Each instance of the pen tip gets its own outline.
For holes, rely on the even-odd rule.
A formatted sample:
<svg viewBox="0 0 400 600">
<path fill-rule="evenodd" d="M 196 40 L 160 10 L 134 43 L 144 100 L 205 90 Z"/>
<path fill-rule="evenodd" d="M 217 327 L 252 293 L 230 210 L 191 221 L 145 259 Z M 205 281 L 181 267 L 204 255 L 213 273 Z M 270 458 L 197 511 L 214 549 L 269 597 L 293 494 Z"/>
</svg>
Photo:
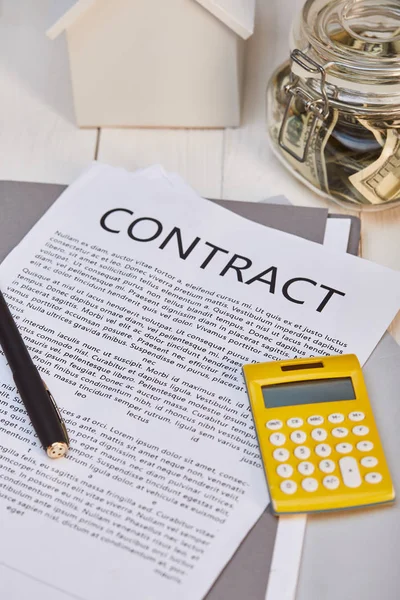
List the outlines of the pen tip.
<svg viewBox="0 0 400 600">
<path fill-rule="evenodd" d="M 68 450 L 68 445 L 64 442 L 56 442 L 47 447 L 47 454 L 49 458 L 56 459 L 63 457 L 67 454 Z"/>
</svg>

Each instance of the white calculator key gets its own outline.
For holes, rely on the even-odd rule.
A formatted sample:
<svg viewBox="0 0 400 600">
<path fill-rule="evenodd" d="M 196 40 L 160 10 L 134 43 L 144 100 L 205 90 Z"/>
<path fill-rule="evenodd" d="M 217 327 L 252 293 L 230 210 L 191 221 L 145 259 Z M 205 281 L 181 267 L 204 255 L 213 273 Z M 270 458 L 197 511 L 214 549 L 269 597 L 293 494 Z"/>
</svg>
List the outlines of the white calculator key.
<svg viewBox="0 0 400 600">
<path fill-rule="evenodd" d="M 316 415 L 312 415 L 314 416 L 310 416 L 307 420 L 307 423 L 313 426 L 317 426 L 322 424 L 324 422 L 324 418 L 322 416 Z"/>
<path fill-rule="evenodd" d="M 335 446 L 336 451 L 341 454 L 346 454 L 350 453 L 353 449 L 353 448 L 352 444 L 346 443 L 341 443 Z"/>
<path fill-rule="evenodd" d="M 294 443 L 299 444 L 303 444 L 307 438 L 307 436 L 305 432 L 300 430 L 298 430 L 291 433 L 290 438 Z"/>
<path fill-rule="evenodd" d="M 357 426 L 352 429 L 353 434 L 357 436 L 363 436 L 368 434 L 369 432 L 369 428 L 365 426 Z"/>
<path fill-rule="evenodd" d="M 339 413 L 334 413 L 328 416 L 329 423 L 338 424 L 343 422 L 345 417 L 344 416 L 343 414 Z"/>
<path fill-rule="evenodd" d="M 372 456 L 367 456 L 369 457 L 363 457 L 360 462 L 361 462 L 361 465 L 366 468 L 371 468 L 375 467 L 378 463 L 378 459 L 377 458 Z"/>
<path fill-rule="evenodd" d="M 273 451 L 273 458 L 278 461 L 281 462 L 286 462 L 289 458 L 290 454 L 288 450 L 284 448 L 280 448 Z"/>
<path fill-rule="evenodd" d="M 309 448 L 305 446 L 299 446 L 295 448 L 294 453 L 295 457 L 301 460 L 309 458 L 311 452 Z"/>
<path fill-rule="evenodd" d="M 280 433 L 273 433 L 270 437 L 269 439 L 271 443 L 275 446 L 283 446 L 286 440 L 286 436 Z"/>
<path fill-rule="evenodd" d="M 313 492 L 317 490 L 318 488 L 318 482 L 315 478 L 308 477 L 302 480 L 302 487 L 305 491 L 309 492 Z"/>
<path fill-rule="evenodd" d="M 350 420 L 356 422 L 364 420 L 365 416 L 365 415 L 363 412 L 359 411 L 353 411 L 355 412 L 351 412 L 348 416 Z"/>
<path fill-rule="evenodd" d="M 277 430 L 281 429 L 283 425 L 282 421 L 281 421 L 277 419 L 272 419 L 274 420 L 271 420 L 266 423 L 266 427 L 271 430 Z"/>
<path fill-rule="evenodd" d="M 297 489 L 297 485 L 294 481 L 290 480 L 286 480 L 281 483 L 280 487 L 281 491 L 285 493 L 286 494 L 291 495 L 295 493 Z"/>
<path fill-rule="evenodd" d="M 326 459 L 328 460 L 324 460 L 320 461 L 319 466 L 320 470 L 325 473 L 332 473 L 335 469 L 335 464 L 332 460 Z"/>
<path fill-rule="evenodd" d="M 283 478 L 287 478 L 291 476 L 293 473 L 293 469 L 291 465 L 287 464 L 282 464 L 277 467 L 277 472 L 279 476 Z"/>
<path fill-rule="evenodd" d="M 330 490 L 334 490 L 338 488 L 340 483 L 338 477 L 334 476 L 328 476 L 323 479 L 323 484 L 326 488 Z"/>
<path fill-rule="evenodd" d="M 301 427 L 303 424 L 303 420 L 300 418 L 292 418 L 287 421 L 287 425 L 292 428 L 294 428 Z"/>
<path fill-rule="evenodd" d="M 382 475 L 379 473 L 373 472 L 369 472 L 365 477 L 365 481 L 368 483 L 376 484 L 381 482 L 382 480 Z"/>
<path fill-rule="evenodd" d="M 353 457 L 344 457 L 339 460 L 339 465 L 344 484 L 348 487 L 352 488 L 356 488 L 361 485 L 362 481 L 360 473 L 356 459 Z"/>
<path fill-rule="evenodd" d="M 374 446 L 372 442 L 368 441 L 364 441 L 357 443 L 356 447 L 359 451 L 364 452 L 368 452 L 372 450 Z"/>
<path fill-rule="evenodd" d="M 316 441 L 320 441 L 321 442 L 326 440 L 328 435 L 326 430 L 321 428 L 315 428 L 317 429 L 313 429 L 311 433 L 312 438 Z"/>
<path fill-rule="evenodd" d="M 341 427 L 337 427 L 332 430 L 332 435 L 337 438 L 342 438 L 347 436 L 349 432 L 347 428 Z"/>
<path fill-rule="evenodd" d="M 327 444 L 318 444 L 315 449 L 315 453 L 319 456 L 324 458 L 330 456 L 331 452 L 332 451 L 330 446 Z"/>
<path fill-rule="evenodd" d="M 314 465 L 310 462 L 305 461 L 298 464 L 298 471 L 303 475 L 312 475 L 315 469 Z"/>
</svg>

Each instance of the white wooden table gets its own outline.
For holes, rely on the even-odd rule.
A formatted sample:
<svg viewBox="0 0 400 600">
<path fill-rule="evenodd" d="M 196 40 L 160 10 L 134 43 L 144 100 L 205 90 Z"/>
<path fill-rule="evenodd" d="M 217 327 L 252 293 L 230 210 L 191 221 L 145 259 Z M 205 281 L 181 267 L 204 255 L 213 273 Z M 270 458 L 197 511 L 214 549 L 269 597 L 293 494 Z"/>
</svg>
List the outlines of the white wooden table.
<svg viewBox="0 0 400 600">
<path fill-rule="evenodd" d="M 288 34 L 292 17 L 301 7 L 303 0 L 259 0 L 255 34 L 248 43 L 243 122 L 240 129 L 216 130 L 132 130 L 124 129 L 78 130 L 74 121 L 65 38 L 50 42 L 45 36 L 50 6 L 49 0 L 0 0 L 0 179 L 46 182 L 69 183 L 94 159 L 133 169 L 160 162 L 169 170 L 178 172 L 203 196 L 239 200 L 258 201 L 271 195 L 284 194 L 296 205 L 323 206 L 327 204 L 293 178 L 279 165 L 269 149 L 266 133 L 265 114 L 265 87 L 270 74 L 288 55 Z M 362 214 L 362 257 L 400 270 L 400 208 L 384 212 Z M 400 317 L 392 326 L 392 332 L 400 342 Z M 329 208 L 337 213 L 340 209 L 332 203 Z"/>
<path fill-rule="evenodd" d="M 287 173 L 272 155 L 267 141 L 265 118 L 265 90 L 267 81 L 274 68 L 288 57 L 288 36 L 291 19 L 304 0 L 259 0 L 255 34 L 248 43 L 244 106 L 242 128 L 222 131 L 198 130 L 130 130 L 126 129 L 80 130 L 75 127 L 65 38 L 50 42 L 45 36 L 50 5 L 49 0 L 0 0 L 0 179 L 60 183 L 69 184 L 95 159 L 132 169 L 160 162 L 167 169 L 180 173 L 194 189 L 204 196 L 237 200 L 259 201 L 271 195 L 284 194 L 296 205 L 326 206 L 326 201 L 320 199 Z M 400 208 L 384 212 L 362 214 L 362 257 L 400 270 Z M 390 329 L 400 343 L 400 317 Z M 337 213 L 340 209 L 333 204 L 328 207 Z"/>
</svg>

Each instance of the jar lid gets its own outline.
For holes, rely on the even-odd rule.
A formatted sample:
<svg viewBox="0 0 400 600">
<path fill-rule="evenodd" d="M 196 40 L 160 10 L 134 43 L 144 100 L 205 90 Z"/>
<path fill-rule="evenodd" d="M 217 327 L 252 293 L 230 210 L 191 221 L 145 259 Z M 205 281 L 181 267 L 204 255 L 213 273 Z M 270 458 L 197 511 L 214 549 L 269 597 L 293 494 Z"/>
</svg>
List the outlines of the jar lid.
<svg viewBox="0 0 400 600">
<path fill-rule="evenodd" d="M 372 109 L 386 106 L 397 111 L 400 104 L 400 4 L 398 0 L 307 0 L 300 17 L 293 26 L 291 44 L 292 50 L 299 49 L 323 68 L 326 74 L 326 89 L 328 97 L 332 100 L 349 105 L 357 105 Z M 296 73 L 310 79 L 309 74 Z M 297 65 L 294 69 L 302 69 Z"/>
</svg>

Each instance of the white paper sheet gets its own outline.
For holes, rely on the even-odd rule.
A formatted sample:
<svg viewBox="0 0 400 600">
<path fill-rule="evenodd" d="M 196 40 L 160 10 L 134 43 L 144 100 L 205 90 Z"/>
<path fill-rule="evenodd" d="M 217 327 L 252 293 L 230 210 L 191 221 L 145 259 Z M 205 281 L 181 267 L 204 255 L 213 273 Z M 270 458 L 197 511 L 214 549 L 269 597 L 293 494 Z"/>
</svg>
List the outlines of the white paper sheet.
<svg viewBox="0 0 400 600">
<path fill-rule="evenodd" d="M 266 594 L 266 600 L 294 600 L 299 576 L 303 546 L 307 522 L 307 515 L 298 515 L 287 517 L 280 517 L 279 521 Z M 351 227 L 351 219 L 328 219 L 324 241 L 324 246 L 336 251 L 343 252 L 347 251 Z"/>
<path fill-rule="evenodd" d="M 184 183 L 157 168 L 133 174 L 98 164 L 68 189 L 0 268 L 0 281 L 32 355 L 65 415 L 73 444 L 69 459 L 52 463 L 38 446 L 3 359 L 1 363 L 0 475 L 1 561 L 9 574 L 6 583 L 22 572 L 18 586 L 33 580 L 52 589 L 52 598 L 69 596 L 90 600 L 122 596 L 143 599 L 200 600 L 267 504 L 268 498 L 240 368 L 246 362 L 323 353 L 356 352 L 364 362 L 400 306 L 400 275 L 350 256 L 341 256 L 310 242 L 257 225 L 198 198 Z M 5 583 L 4 597 L 11 598 L 15 584 Z"/>
<path fill-rule="evenodd" d="M 351 219 L 336 219 L 328 218 L 327 223 L 324 240 L 324 246 L 332 248 L 333 251 L 342 252 L 346 252 L 348 247 L 350 230 L 351 230 Z"/>
</svg>

